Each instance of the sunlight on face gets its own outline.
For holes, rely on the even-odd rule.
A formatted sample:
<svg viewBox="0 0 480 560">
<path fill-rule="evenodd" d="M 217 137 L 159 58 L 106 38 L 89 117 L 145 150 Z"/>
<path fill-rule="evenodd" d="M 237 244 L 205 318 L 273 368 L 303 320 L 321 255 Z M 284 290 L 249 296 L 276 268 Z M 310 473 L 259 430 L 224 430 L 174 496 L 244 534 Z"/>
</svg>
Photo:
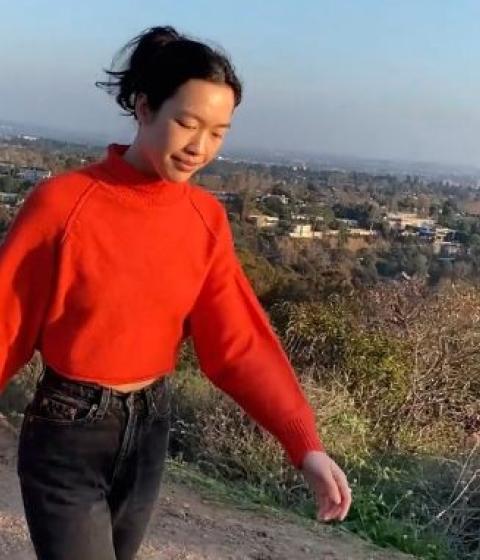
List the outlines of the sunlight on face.
<svg viewBox="0 0 480 560">
<path fill-rule="evenodd" d="M 136 139 L 142 158 L 155 173 L 168 180 L 177 182 L 186 181 L 195 172 L 209 163 L 216 155 L 220 149 L 230 125 L 234 109 L 234 94 L 232 88 L 225 84 L 214 83 L 203 80 L 191 79 L 182 85 L 173 96 L 166 100 L 156 113 L 151 112 L 144 97 L 139 100 L 137 110 L 139 127 Z"/>
</svg>

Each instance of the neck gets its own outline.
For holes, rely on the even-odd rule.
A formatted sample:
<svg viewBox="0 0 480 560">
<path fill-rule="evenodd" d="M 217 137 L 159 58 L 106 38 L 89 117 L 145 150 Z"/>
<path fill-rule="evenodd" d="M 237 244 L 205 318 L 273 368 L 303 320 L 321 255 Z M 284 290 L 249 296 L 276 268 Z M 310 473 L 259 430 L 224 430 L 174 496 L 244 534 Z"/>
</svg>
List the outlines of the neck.
<svg viewBox="0 0 480 560">
<path fill-rule="evenodd" d="M 156 178 L 160 178 L 159 174 L 153 167 L 149 161 L 144 158 L 138 144 L 137 139 L 134 141 L 122 156 L 124 160 L 146 175 L 149 175 Z"/>
</svg>

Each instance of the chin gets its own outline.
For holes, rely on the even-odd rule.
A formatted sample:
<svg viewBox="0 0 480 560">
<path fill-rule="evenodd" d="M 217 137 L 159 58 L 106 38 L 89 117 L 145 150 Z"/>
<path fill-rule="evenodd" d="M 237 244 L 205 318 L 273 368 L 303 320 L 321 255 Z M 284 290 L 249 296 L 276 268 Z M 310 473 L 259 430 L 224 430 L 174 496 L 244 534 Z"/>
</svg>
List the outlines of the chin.
<svg viewBox="0 0 480 560">
<path fill-rule="evenodd" d="M 194 174 L 191 172 L 182 172 L 181 170 L 174 169 L 167 171 L 164 175 L 165 179 L 166 179 L 172 182 L 183 182 L 188 181 L 188 179 Z"/>
<path fill-rule="evenodd" d="M 170 181 L 171 182 L 183 182 L 188 181 L 192 174 L 188 173 L 183 173 L 176 171 L 178 172 L 169 173 L 165 176 L 166 180 Z"/>
</svg>

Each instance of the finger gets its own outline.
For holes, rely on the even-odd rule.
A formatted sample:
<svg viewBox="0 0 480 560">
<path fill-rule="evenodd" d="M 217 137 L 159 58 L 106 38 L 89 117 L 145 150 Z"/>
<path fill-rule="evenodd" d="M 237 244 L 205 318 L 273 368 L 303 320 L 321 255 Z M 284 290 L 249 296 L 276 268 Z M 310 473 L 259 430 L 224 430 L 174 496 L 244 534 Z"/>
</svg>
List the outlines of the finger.
<svg viewBox="0 0 480 560">
<path fill-rule="evenodd" d="M 341 510 L 341 512 L 339 518 L 342 522 L 345 519 L 350 509 L 352 501 L 352 498 L 351 491 L 349 491 L 349 495 L 346 499 Z"/>
<path fill-rule="evenodd" d="M 320 519 L 325 519 L 337 505 L 330 498 L 325 492 L 322 496 L 320 493 L 317 493 L 317 517 Z"/>
<path fill-rule="evenodd" d="M 333 504 L 331 508 L 325 513 L 322 519 L 322 520 L 326 521 L 330 521 L 336 519 L 337 519 L 341 509 L 341 506 Z"/>
<path fill-rule="evenodd" d="M 328 501 L 323 502 L 322 507 L 318 508 L 317 517 L 319 519 L 324 520 L 328 520 L 330 514 L 335 506 L 330 500 L 326 500 Z"/>
<path fill-rule="evenodd" d="M 339 506 L 334 504 L 329 504 L 331 505 L 320 512 L 319 511 L 317 518 L 320 520 L 324 521 L 328 521 L 332 519 L 334 514 L 336 510 Z"/>
<path fill-rule="evenodd" d="M 327 520 L 335 509 L 342 501 L 340 493 L 335 480 L 331 474 L 325 479 L 316 485 L 316 495 L 318 508 L 317 515 L 318 519 Z"/>
<path fill-rule="evenodd" d="M 343 520 L 346 516 L 350 508 L 352 499 L 351 493 L 351 489 L 348 483 L 348 481 L 344 473 L 340 469 L 336 470 L 336 468 L 333 472 L 333 477 L 337 482 L 339 491 L 342 499 L 339 505 L 339 514 L 338 516 L 340 520 Z"/>
<path fill-rule="evenodd" d="M 323 482 L 323 491 L 327 496 L 327 500 L 329 500 L 334 504 L 340 504 L 342 499 L 338 486 L 336 479 L 334 477 L 334 471 L 332 470 L 327 478 Z"/>
<path fill-rule="evenodd" d="M 332 469 L 332 475 L 338 491 L 341 497 L 339 505 L 329 500 L 329 503 L 325 503 L 323 508 L 319 512 L 319 518 L 326 521 L 328 520 L 337 519 L 341 520 L 345 519 L 351 505 L 351 490 L 348 484 L 346 477 L 341 469 Z"/>
<path fill-rule="evenodd" d="M 338 505 L 336 504 L 331 504 L 331 507 L 326 510 L 320 515 L 319 514 L 319 519 L 326 521 L 332 520 L 336 519 L 337 520 L 343 521 L 345 518 L 350 506 L 349 500 Z"/>
<path fill-rule="evenodd" d="M 349 488 L 349 484 L 346 476 L 342 469 L 335 463 L 334 463 L 331 470 L 332 474 L 332 476 L 340 487 L 347 488 Z"/>
<path fill-rule="evenodd" d="M 340 505 L 333 502 L 330 498 L 326 497 L 319 504 L 317 498 L 317 517 L 320 519 L 324 519 L 327 517 L 331 517 L 332 512 Z"/>
</svg>

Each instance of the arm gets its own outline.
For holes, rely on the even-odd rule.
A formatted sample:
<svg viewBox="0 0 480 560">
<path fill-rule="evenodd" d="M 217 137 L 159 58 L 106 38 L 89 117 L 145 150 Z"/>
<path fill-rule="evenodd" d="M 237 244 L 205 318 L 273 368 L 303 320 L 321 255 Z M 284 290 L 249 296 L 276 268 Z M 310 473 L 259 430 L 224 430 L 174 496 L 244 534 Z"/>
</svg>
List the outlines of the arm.
<svg viewBox="0 0 480 560">
<path fill-rule="evenodd" d="M 190 327 L 194 345 L 202 370 L 215 385 L 230 396 L 256 421 L 272 434 L 281 443 L 295 467 L 300 468 L 306 453 L 313 450 L 323 451 L 323 446 L 317 434 L 314 415 L 300 386 L 294 371 L 236 256 L 228 220 L 224 212 L 221 229 L 206 279 L 189 318 Z"/>
<path fill-rule="evenodd" d="M 10 226 L 5 239 L 0 245 L 0 394 L 4 390 L 8 382 L 33 355 L 48 303 L 54 278 L 55 262 L 55 250 L 61 233 L 57 226 L 48 189 L 48 183 L 42 183 L 34 188 L 27 197 Z"/>
<path fill-rule="evenodd" d="M 345 475 L 338 465 L 327 455 L 317 433 L 313 413 L 300 387 L 293 369 L 236 256 L 228 220 L 224 213 L 223 225 L 206 279 L 189 318 L 188 327 L 203 371 L 215 385 L 229 395 L 255 420 L 277 438 L 286 451 L 293 465 L 300 470 L 314 493 L 317 505 L 317 519 L 325 521 L 346 518 L 351 502 L 350 489 Z"/>
</svg>

